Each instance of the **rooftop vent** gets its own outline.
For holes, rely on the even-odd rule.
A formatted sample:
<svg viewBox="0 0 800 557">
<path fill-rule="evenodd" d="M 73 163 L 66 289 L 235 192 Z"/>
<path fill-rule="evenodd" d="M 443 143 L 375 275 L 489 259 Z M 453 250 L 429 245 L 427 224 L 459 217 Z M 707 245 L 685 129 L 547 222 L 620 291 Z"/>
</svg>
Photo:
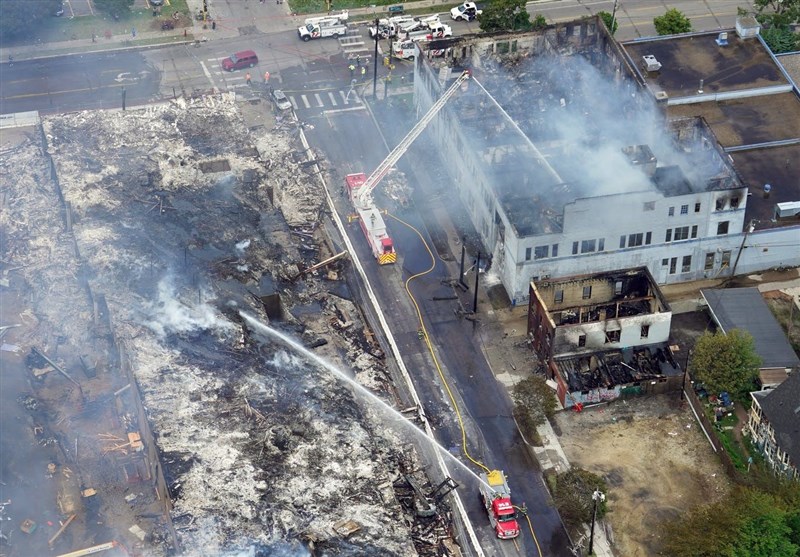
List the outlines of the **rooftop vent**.
<svg viewBox="0 0 800 557">
<path fill-rule="evenodd" d="M 653 55 L 644 55 L 643 60 L 645 67 L 648 72 L 656 72 L 660 70 L 662 66 Z"/>
<path fill-rule="evenodd" d="M 736 31 L 738 36 L 743 39 L 756 37 L 760 32 L 760 25 L 753 15 L 748 15 L 746 16 L 739 16 L 736 20 Z"/>
<path fill-rule="evenodd" d="M 727 46 L 728 44 L 728 33 L 726 32 L 721 32 L 718 36 L 715 42 L 716 42 L 718 46 Z"/>
<path fill-rule="evenodd" d="M 783 219 L 800 217 L 800 202 L 796 201 L 790 202 L 777 203 L 775 206 L 775 219 Z"/>
<path fill-rule="evenodd" d="M 657 101 L 667 101 L 668 99 L 668 94 L 667 92 L 662 90 L 663 91 L 658 91 L 655 93 L 655 97 Z"/>
</svg>

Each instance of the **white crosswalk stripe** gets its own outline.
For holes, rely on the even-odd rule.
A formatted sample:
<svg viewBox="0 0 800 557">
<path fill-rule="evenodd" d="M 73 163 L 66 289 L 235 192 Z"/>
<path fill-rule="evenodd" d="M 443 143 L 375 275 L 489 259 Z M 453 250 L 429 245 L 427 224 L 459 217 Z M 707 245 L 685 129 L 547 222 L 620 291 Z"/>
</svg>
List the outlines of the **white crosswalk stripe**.
<svg viewBox="0 0 800 557">
<path fill-rule="evenodd" d="M 328 91 L 319 93 L 299 94 L 286 94 L 295 109 L 332 108 L 344 105 L 363 104 L 358 95 L 353 91 L 348 95 L 348 90 L 340 90 L 336 91 Z"/>
</svg>

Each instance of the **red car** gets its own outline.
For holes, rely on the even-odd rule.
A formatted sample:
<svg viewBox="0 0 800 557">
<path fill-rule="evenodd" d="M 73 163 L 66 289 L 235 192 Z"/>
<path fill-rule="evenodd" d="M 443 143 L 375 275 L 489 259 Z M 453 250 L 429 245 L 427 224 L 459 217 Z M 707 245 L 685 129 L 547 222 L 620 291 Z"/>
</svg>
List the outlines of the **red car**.
<svg viewBox="0 0 800 557">
<path fill-rule="evenodd" d="M 258 62 L 258 58 L 254 51 L 250 50 L 237 52 L 222 61 L 222 68 L 226 71 L 232 71 L 248 67 L 254 67 Z"/>
</svg>

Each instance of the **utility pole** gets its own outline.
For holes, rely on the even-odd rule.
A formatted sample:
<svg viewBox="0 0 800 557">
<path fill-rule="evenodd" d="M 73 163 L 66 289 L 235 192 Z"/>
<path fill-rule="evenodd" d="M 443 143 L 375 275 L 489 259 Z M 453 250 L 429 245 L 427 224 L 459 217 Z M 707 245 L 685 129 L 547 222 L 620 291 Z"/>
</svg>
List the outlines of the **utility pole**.
<svg viewBox="0 0 800 557">
<path fill-rule="evenodd" d="M 126 90 L 124 86 L 123 86 L 121 91 L 122 103 L 122 110 L 125 111 L 126 109 Z"/>
<path fill-rule="evenodd" d="M 589 555 L 591 556 L 593 552 L 594 530 L 596 518 L 597 504 L 598 500 L 603 501 L 605 500 L 605 495 L 601 492 L 599 490 L 595 490 L 592 495 L 593 503 L 593 510 L 591 526 L 590 534 L 589 549 Z"/>
<path fill-rule="evenodd" d="M 686 383 L 691 355 L 691 349 L 688 347 L 687 352 L 686 361 L 684 371 L 682 384 L 681 395 L 681 400 L 685 400 L 685 393 Z"/>
<path fill-rule="evenodd" d="M 756 223 L 756 219 L 752 219 L 749 224 L 745 232 L 735 260 L 729 280 L 732 280 L 735 276 L 738 263 L 743 250 L 745 246 L 745 243 L 749 233 L 753 231 Z"/>
<path fill-rule="evenodd" d="M 609 29 L 610 32 L 612 36 L 614 36 L 615 18 L 618 5 L 618 0 L 615 0 L 613 7 L 612 13 L 611 24 L 611 29 Z"/>
<path fill-rule="evenodd" d="M 474 292 L 473 309 L 473 313 L 476 314 L 477 312 L 478 295 L 479 277 L 480 273 L 479 270 L 481 254 L 479 250 L 477 257 L 475 268 L 475 285 Z"/>
<path fill-rule="evenodd" d="M 379 36 L 380 36 L 379 29 L 379 24 L 380 20 L 376 16 L 375 23 L 375 31 L 374 60 L 373 85 L 373 99 L 376 99 L 377 81 L 378 54 Z"/>
<path fill-rule="evenodd" d="M 459 283 L 466 289 L 468 287 L 464 281 L 464 267 L 466 251 L 465 242 L 466 238 L 462 238 L 462 244 L 461 257 L 460 266 Z"/>
</svg>

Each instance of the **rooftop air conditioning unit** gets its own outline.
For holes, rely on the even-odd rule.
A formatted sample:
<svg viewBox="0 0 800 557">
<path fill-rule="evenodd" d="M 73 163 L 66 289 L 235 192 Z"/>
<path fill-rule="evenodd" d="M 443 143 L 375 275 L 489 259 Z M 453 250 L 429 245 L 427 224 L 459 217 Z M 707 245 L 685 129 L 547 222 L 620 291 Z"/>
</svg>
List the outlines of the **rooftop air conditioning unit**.
<svg viewBox="0 0 800 557">
<path fill-rule="evenodd" d="M 749 15 L 745 16 L 739 16 L 736 20 L 736 31 L 738 36 L 743 39 L 756 37 L 760 32 L 760 24 L 753 15 Z"/>
<path fill-rule="evenodd" d="M 782 219 L 796 217 L 800 216 L 800 201 L 796 201 L 792 202 L 788 202 L 778 203 L 775 206 L 775 219 Z"/>
<path fill-rule="evenodd" d="M 660 70 L 662 66 L 653 55 L 644 55 L 643 58 L 646 70 L 649 72 L 656 72 Z"/>
</svg>

